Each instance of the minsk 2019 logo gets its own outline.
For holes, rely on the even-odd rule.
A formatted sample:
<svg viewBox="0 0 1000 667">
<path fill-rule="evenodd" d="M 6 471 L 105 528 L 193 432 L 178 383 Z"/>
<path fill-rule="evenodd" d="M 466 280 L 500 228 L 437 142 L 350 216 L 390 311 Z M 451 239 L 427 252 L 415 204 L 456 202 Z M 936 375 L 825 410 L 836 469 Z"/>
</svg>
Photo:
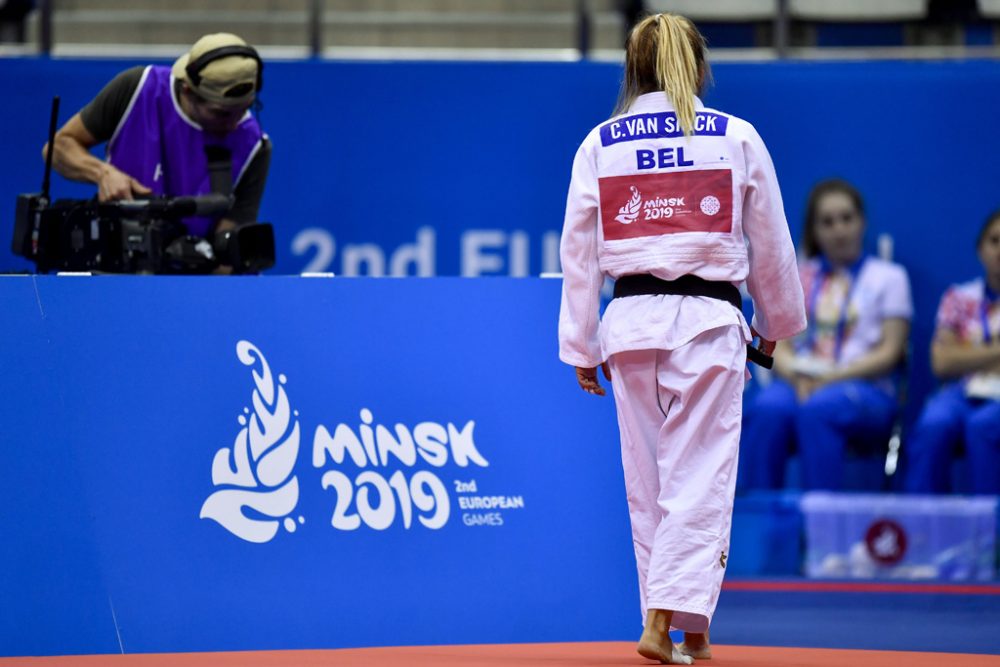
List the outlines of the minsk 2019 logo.
<svg viewBox="0 0 1000 667">
<path fill-rule="evenodd" d="M 277 533 L 281 517 L 286 530 L 295 531 L 295 520 L 289 516 L 298 503 L 299 491 L 297 478 L 292 474 L 299 450 L 300 432 L 298 420 L 292 419 L 288 398 L 283 386 L 287 378 L 282 374 L 276 382 L 265 358 L 252 343 L 241 341 L 237 344 L 237 358 L 251 369 L 254 383 L 252 398 L 253 411 L 246 407 L 238 419 L 241 428 L 232 447 L 217 450 L 212 465 L 212 482 L 218 488 L 202 505 L 200 517 L 213 519 L 236 536 L 251 542 L 262 543 L 271 540 Z M 268 519 L 251 518 L 244 513 L 244 508 L 248 508 Z"/>
<path fill-rule="evenodd" d="M 525 501 L 521 495 L 480 495 L 479 481 L 464 474 L 471 467 L 487 468 L 489 464 L 474 442 L 475 421 L 460 424 L 423 421 L 411 427 L 397 423 L 393 429 L 375 423 L 372 411 L 363 407 L 359 412 L 361 423 L 354 427 L 341 423 L 330 429 L 321 424 L 315 428 L 312 453 L 312 468 L 325 469 L 319 479 L 320 488 L 335 494 L 330 526 L 346 532 L 364 527 L 382 531 L 399 522 L 406 530 L 416 525 L 435 530 L 444 527 L 453 515 L 451 491 L 455 492 L 464 526 L 502 526 L 505 514 L 500 510 L 523 510 Z M 212 462 L 211 477 L 216 490 L 203 502 L 199 517 L 213 520 L 234 535 L 249 542 L 264 543 L 274 539 L 282 525 L 290 534 L 306 521 L 296 510 L 300 489 L 295 470 L 300 444 L 299 412 L 291 410 L 285 387 L 288 378 L 282 373 L 275 378 L 262 352 L 249 341 L 240 341 L 236 347 L 238 360 L 251 371 L 253 383 L 251 402 L 238 417 L 240 429 L 232 446 L 218 449 Z M 446 485 L 440 474 L 446 466 L 458 467 L 461 477 Z M 353 466 L 360 472 L 352 477 L 344 470 Z"/>
<path fill-rule="evenodd" d="M 622 224 L 630 224 L 639 218 L 640 214 L 644 213 L 644 220 L 654 220 L 671 218 L 676 215 L 690 212 L 684 208 L 684 197 L 656 197 L 645 200 L 636 186 L 632 185 L 628 187 L 632 194 L 628 201 L 620 207 L 615 220 Z M 699 207 L 702 213 L 707 216 L 716 216 L 721 210 L 721 201 L 713 195 L 707 195 L 700 200 Z"/>
<path fill-rule="evenodd" d="M 634 185 L 629 187 L 632 195 L 628 202 L 620 208 L 615 220 L 623 224 L 629 224 L 634 221 L 639 215 L 643 200 L 641 194 Z"/>
</svg>

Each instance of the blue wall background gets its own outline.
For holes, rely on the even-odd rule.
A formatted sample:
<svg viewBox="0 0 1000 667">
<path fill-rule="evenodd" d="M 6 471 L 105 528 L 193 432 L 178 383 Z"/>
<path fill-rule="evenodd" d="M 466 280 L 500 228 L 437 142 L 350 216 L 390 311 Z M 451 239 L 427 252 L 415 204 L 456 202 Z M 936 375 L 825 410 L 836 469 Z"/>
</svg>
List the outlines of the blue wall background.
<svg viewBox="0 0 1000 667">
<path fill-rule="evenodd" d="M 0 551 L 0 656 L 306 648 L 422 644 L 608 640 L 632 636 L 641 622 L 613 399 L 585 395 L 555 353 L 556 280 L 405 280 L 270 278 L 13 277 L 0 277 L 0 311 L 18 325 L 0 328 L 0 391 L 4 406 L 0 445 L 7 463 L 0 467 L 0 516 L 5 536 Z M 434 474 L 445 485 L 451 517 L 438 529 L 421 526 L 417 501 L 407 528 L 401 502 L 368 488 L 370 506 L 395 506 L 394 520 L 381 530 L 366 522 L 351 531 L 331 526 L 338 502 L 348 498 L 347 514 L 364 517 L 361 489 L 345 495 L 321 481 L 333 471 L 355 480 L 362 469 L 349 459 L 315 461 L 314 436 L 322 425 L 333 435 L 341 424 L 359 434 L 363 408 L 389 430 L 429 422 L 469 429 L 486 466 L 449 455 L 446 464 L 389 462 L 362 468 L 384 476 Z M 250 460 L 255 479 L 248 485 L 222 483 L 212 472 L 217 451 L 240 445 L 238 416 L 265 414 L 251 398 L 261 367 L 242 364 L 235 353 L 240 339 L 253 342 L 270 365 L 269 387 L 282 383 L 292 414 L 272 432 L 284 444 L 295 423 L 301 435 L 290 476 L 298 480 L 295 507 L 265 517 L 259 505 L 241 512 L 254 520 L 303 520 L 262 543 L 249 542 L 214 520 L 199 517 L 206 499 L 228 489 L 263 498 L 280 485 L 263 481 L 264 456 Z M 462 509 L 459 498 L 498 495 L 524 498 L 519 509 Z M 501 514 L 502 525 L 468 525 L 464 515 Z M 454 481 L 477 482 L 476 492 L 457 490 Z"/>
<path fill-rule="evenodd" d="M 327 269 L 339 274 L 366 273 L 391 272 L 395 252 L 397 272 L 416 273 L 414 244 L 421 238 L 425 262 L 435 274 L 524 275 L 552 269 L 572 155 L 587 131 L 611 113 L 620 76 L 619 65 L 594 63 L 306 62 L 267 63 L 261 121 L 274 140 L 274 160 L 260 217 L 277 225 L 279 259 L 274 274 Z M 746 118 L 756 125 L 772 152 L 785 197 L 786 210 L 796 239 L 806 193 L 816 180 L 835 175 L 854 181 L 868 198 L 870 238 L 885 231 L 896 239 L 896 258 L 909 269 L 917 307 L 914 337 L 914 406 L 931 387 L 926 351 L 937 302 L 946 285 L 978 274 L 973 246 L 975 234 L 988 212 L 1000 206 L 996 155 L 1000 154 L 1000 137 L 995 120 L 1000 104 L 1000 63 L 988 61 L 946 62 L 768 63 L 715 65 L 715 86 L 706 94 L 706 103 Z M 50 96 L 63 95 L 63 120 L 89 100 L 105 81 L 134 61 L 5 59 L 0 60 L 0 124 L 4 159 L 0 161 L 1 229 L 9 229 L 15 194 L 38 189 Z M 59 196 L 88 196 L 93 189 L 56 179 L 53 192 Z M 26 269 L 29 265 L 9 255 L 4 234 L 0 268 Z M 462 256 L 463 242 L 482 246 L 478 264 Z"/>
</svg>

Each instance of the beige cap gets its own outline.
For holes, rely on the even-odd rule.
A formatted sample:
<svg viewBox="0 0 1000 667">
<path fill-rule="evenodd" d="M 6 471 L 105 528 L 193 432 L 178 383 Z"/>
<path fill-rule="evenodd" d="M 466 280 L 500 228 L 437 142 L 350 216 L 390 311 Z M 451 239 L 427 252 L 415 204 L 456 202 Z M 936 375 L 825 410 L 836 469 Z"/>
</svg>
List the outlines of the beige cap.
<svg viewBox="0 0 1000 667">
<path fill-rule="evenodd" d="M 259 62 L 251 56 L 237 54 L 225 56 L 211 60 L 196 73 L 197 84 L 190 78 L 187 71 L 188 64 L 196 61 L 208 52 L 225 47 L 248 47 L 247 43 L 238 36 L 228 33 L 216 33 L 203 36 L 193 45 L 190 51 L 179 58 L 172 67 L 172 74 L 178 80 L 186 82 L 202 98 L 212 103 L 229 106 L 241 106 L 249 104 L 254 98 L 257 88 Z"/>
</svg>

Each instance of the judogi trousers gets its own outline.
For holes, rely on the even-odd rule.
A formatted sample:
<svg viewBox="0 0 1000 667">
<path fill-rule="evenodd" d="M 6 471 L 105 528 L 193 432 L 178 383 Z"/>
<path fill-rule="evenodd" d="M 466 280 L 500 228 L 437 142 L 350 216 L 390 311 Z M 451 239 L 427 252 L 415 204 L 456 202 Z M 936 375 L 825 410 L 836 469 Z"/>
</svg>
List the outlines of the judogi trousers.
<svg viewBox="0 0 1000 667">
<path fill-rule="evenodd" d="M 728 554 L 742 412 L 742 395 L 745 379 L 746 338 L 739 325 L 716 327 L 698 334 L 689 343 L 672 350 L 640 350 L 615 353 L 609 358 L 621 436 L 623 466 L 639 580 L 641 610 L 644 619 L 648 609 L 674 610 L 672 627 L 689 632 L 706 632 L 717 604 Z"/>
</svg>

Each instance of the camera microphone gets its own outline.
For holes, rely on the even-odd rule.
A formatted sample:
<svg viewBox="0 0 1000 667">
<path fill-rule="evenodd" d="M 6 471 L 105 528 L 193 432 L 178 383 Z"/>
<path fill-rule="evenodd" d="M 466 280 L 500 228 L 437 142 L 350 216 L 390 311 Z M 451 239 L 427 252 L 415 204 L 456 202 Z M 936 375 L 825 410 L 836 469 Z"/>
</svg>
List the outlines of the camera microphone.
<svg viewBox="0 0 1000 667">
<path fill-rule="evenodd" d="M 233 197 L 215 193 L 205 195 L 186 197 L 177 197 L 172 200 L 163 215 L 180 217 L 197 216 L 211 216 L 222 215 L 229 211 L 233 203 Z"/>
<path fill-rule="evenodd" d="M 215 216 L 225 214 L 233 205 L 233 197 L 215 193 L 205 195 L 127 200 L 100 203 L 97 207 L 101 214 L 120 216 L 125 213 L 168 219 L 176 219 L 194 216 Z"/>
</svg>

